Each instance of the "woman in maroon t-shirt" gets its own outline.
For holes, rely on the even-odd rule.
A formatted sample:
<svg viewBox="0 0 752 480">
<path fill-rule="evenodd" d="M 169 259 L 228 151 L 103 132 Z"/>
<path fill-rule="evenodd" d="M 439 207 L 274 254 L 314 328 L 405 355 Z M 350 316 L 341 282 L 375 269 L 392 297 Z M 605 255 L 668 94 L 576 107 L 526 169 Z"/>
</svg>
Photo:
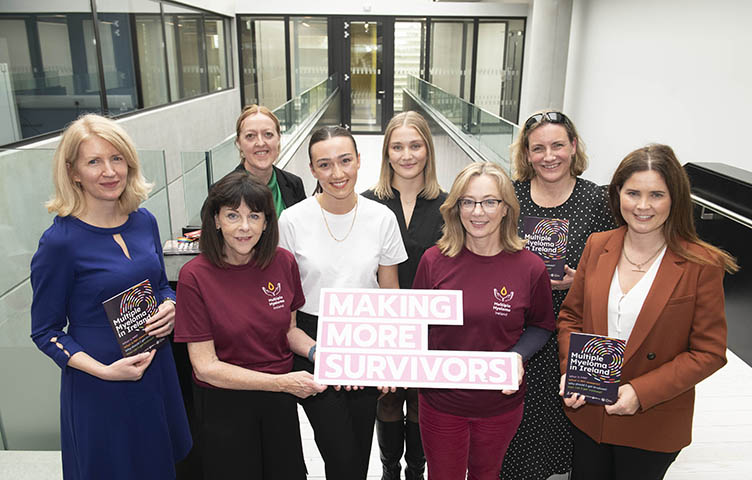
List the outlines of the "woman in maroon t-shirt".
<svg viewBox="0 0 752 480">
<path fill-rule="evenodd" d="M 292 254 L 278 247 L 277 217 L 271 191 L 245 172 L 232 172 L 213 186 L 202 209 L 201 254 L 183 267 L 179 276 L 175 333 L 175 341 L 187 342 L 194 378 L 194 394 L 199 428 L 197 441 L 206 478 L 306 479 L 295 396 L 303 399 L 326 389 L 314 381 L 311 374 L 304 371 L 291 372 L 294 353 L 306 356 L 315 342 L 296 326 L 296 311 L 304 302 L 298 267 Z"/>
<path fill-rule="evenodd" d="M 517 236 L 519 208 L 511 181 L 499 166 L 491 163 L 472 163 L 459 173 L 446 200 L 440 209 L 445 223 L 443 235 L 436 246 L 428 249 L 421 259 L 413 286 L 417 289 L 450 289 L 463 291 L 463 326 L 432 326 L 429 331 L 429 349 L 436 350 L 508 351 L 516 353 L 520 383 L 518 390 L 420 389 L 420 426 L 430 479 L 481 479 L 498 478 L 504 454 L 521 421 L 524 399 L 523 364 L 544 345 L 554 328 L 550 281 L 542 260 L 536 255 L 524 249 L 524 241 Z"/>
</svg>

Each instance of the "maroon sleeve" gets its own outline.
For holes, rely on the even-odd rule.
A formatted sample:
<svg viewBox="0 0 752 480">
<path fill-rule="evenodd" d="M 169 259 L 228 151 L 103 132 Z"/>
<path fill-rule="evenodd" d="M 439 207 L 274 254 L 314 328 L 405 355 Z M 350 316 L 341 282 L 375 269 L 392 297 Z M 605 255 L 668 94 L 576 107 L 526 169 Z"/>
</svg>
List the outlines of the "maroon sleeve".
<svg viewBox="0 0 752 480">
<path fill-rule="evenodd" d="M 300 277 L 299 268 L 293 254 L 290 253 L 286 250 L 279 248 L 277 253 L 282 253 L 288 258 L 291 277 L 291 287 L 294 293 L 294 296 L 291 305 L 291 312 L 297 310 L 305 304 L 305 297 L 303 291 Z"/>
<path fill-rule="evenodd" d="M 189 262 L 180 270 L 177 293 L 176 313 L 174 331 L 174 342 L 199 342 L 213 339 L 211 325 L 210 316 L 199 289 L 195 274 Z"/>
<path fill-rule="evenodd" d="M 531 258 L 534 263 L 531 267 L 531 284 L 530 307 L 526 315 L 525 322 L 526 327 L 532 326 L 551 331 L 555 331 L 555 323 L 553 311 L 551 285 L 549 275 L 541 259 L 533 254 Z"/>
</svg>

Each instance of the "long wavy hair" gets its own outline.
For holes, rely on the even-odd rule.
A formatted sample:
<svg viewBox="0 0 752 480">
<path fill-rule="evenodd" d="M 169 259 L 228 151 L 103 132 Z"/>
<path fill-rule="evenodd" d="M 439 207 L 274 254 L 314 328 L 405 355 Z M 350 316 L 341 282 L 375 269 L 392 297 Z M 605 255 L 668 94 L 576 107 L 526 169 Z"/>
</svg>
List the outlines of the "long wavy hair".
<svg viewBox="0 0 752 480">
<path fill-rule="evenodd" d="M 731 274 L 738 271 L 739 267 L 734 258 L 726 252 L 700 239 L 696 233 L 690 191 L 690 182 L 688 176 L 676 157 L 672 148 L 666 145 L 653 144 L 638 149 L 628 154 L 617 167 L 609 186 L 609 204 L 617 224 L 622 225 L 627 224 L 620 209 L 620 189 L 634 173 L 651 170 L 660 174 L 667 186 L 671 204 L 669 214 L 663 226 L 663 233 L 668 247 L 679 256 L 689 261 L 703 265 L 718 265 Z M 684 242 L 693 243 L 705 249 L 708 256 L 696 255 L 685 247 Z"/>
</svg>

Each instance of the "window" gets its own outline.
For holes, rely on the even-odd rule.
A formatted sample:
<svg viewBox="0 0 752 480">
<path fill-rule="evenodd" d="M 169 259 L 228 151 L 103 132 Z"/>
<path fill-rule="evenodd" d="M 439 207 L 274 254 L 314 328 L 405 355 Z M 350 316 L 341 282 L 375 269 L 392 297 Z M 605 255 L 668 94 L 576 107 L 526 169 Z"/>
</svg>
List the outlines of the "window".
<svg viewBox="0 0 752 480">
<path fill-rule="evenodd" d="M 425 21 L 421 20 L 416 21 L 396 20 L 394 26 L 394 113 L 403 111 L 403 97 L 402 90 L 407 87 L 408 75 L 424 78 L 423 67 L 423 53 L 425 49 Z"/>
<path fill-rule="evenodd" d="M 290 56 L 292 91 L 292 95 L 296 96 L 309 89 L 328 77 L 328 23 L 326 18 L 306 17 L 294 17 L 289 20 L 290 40 Z"/>
<path fill-rule="evenodd" d="M 33 11 L 38 2 L 22 3 L 30 11 L 17 13 L 0 12 L 0 146 L 60 130 L 83 113 L 90 112 L 118 115 L 232 87 L 230 21 L 225 17 L 156 0 L 95 0 L 96 12 L 91 11 L 91 0 L 70 0 L 65 3 L 65 13 L 49 13 L 49 7 L 40 4 L 38 13 Z"/>
<path fill-rule="evenodd" d="M 287 62 L 280 60 L 286 58 L 285 51 L 285 23 L 283 18 L 252 19 L 248 17 L 244 17 L 239 20 L 240 29 L 242 66 L 243 70 L 243 98 L 246 105 L 261 104 L 273 110 L 287 101 Z"/>
</svg>

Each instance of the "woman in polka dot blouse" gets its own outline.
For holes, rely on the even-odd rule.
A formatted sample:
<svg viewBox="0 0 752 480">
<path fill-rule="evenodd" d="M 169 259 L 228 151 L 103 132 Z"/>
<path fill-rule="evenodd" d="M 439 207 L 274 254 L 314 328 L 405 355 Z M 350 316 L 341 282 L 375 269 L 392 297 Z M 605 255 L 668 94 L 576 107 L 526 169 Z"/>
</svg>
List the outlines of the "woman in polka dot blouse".
<svg viewBox="0 0 752 480">
<path fill-rule="evenodd" d="M 520 203 L 520 227 L 525 216 L 567 219 L 569 223 L 569 236 L 566 255 L 565 277 L 561 280 L 551 280 L 554 312 L 556 316 L 572 282 L 576 268 L 588 237 L 592 233 L 616 228 L 608 207 L 605 189 L 578 176 L 587 168 L 587 157 L 574 125 L 563 113 L 547 110 L 533 114 L 525 123 L 512 147 L 512 163 L 515 192 Z M 570 471 L 572 447 L 571 427 L 563 411 L 559 390 L 558 343 L 554 335 L 543 348 L 531 359 L 526 367 L 528 389 L 526 393 L 523 420 L 505 456 L 501 478 L 505 480 L 543 480 L 557 473 Z"/>
</svg>

